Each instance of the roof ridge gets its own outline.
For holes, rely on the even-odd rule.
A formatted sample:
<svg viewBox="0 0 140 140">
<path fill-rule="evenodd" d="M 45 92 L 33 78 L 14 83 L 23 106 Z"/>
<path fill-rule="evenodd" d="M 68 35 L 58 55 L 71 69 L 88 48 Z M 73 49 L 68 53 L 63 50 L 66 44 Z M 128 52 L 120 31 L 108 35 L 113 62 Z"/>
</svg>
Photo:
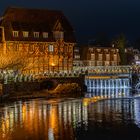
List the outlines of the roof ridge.
<svg viewBox="0 0 140 140">
<path fill-rule="evenodd" d="M 14 6 L 10 6 L 8 7 L 7 7 L 6 11 L 8 11 L 10 9 L 25 10 L 28 10 L 37 11 L 35 10 L 39 11 L 43 11 L 41 10 L 46 11 L 58 12 L 62 12 L 62 10 L 51 9 L 45 8 L 38 8 L 24 7 Z"/>
</svg>

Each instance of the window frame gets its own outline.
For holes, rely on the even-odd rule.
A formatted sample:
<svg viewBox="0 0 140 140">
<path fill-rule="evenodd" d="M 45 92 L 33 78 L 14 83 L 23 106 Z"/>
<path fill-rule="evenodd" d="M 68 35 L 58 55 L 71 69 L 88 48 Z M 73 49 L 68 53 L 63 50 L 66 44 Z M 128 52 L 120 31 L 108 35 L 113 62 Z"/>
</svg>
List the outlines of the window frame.
<svg viewBox="0 0 140 140">
<path fill-rule="evenodd" d="M 22 34 L 23 32 L 23 37 L 26 38 L 30 37 L 29 36 L 29 32 L 27 31 L 23 31 Z"/>
<path fill-rule="evenodd" d="M 12 31 L 13 35 L 13 37 L 19 37 L 19 31 Z"/>
<path fill-rule="evenodd" d="M 34 38 L 39 38 L 39 32 L 33 32 L 34 36 Z"/>
<path fill-rule="evenodd" d="M 51 43 L 48 47 L 48 52 L 54 52 L 54 45 L 52 44 Z"/>
<path fill-rule="evenodd" d="M 43 32 L 42 34 L 43 38 L 48 38 L 48 32 Z"/>
</svg>

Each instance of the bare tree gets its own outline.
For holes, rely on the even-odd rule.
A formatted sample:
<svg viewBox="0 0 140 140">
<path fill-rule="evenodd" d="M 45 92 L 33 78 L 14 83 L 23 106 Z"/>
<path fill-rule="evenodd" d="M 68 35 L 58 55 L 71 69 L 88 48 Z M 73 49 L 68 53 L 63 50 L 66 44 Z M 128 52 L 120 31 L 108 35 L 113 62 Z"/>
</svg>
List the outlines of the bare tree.
<svg viewBox="0 0 140 140">
<path fill-rule="evenodd" d="M 15 51 L 17 52 L 12 51 L 8 51 L 5 53 L 4 54 L 1 48 L 0 53 L 0 68 L 1 70 L 14 69 L 12 70 L 19 69 L 24 69 L 22 68 L 26 67 L 27 63 L 27 56 L 28 56 L 27 52 L 23 52 L 25 53 L 18 51 L 19 52 Z"/>
</svg>

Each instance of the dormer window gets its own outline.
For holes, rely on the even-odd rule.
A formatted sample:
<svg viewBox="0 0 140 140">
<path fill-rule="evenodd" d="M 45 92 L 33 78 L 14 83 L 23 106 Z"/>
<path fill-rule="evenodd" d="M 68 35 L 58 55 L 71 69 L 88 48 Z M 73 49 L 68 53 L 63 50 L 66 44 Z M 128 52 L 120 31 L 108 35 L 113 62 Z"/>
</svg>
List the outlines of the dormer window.
<svg viewBox="0 0 140 140">
<path fill-rule="evenodd" d="M 19 36 L 19 32 L 17 31 L 13 31 L 13 37 L 18 37 Z"/>
<path fill-rule="evenodd" d="M 101 49 L 97 49 L 97 52 L 101 52 Z"/>
<path fill-rule="evenodd" d="M 48 38 L 48 33 L 47 32 L 43 32 L 43 38 Z"/>
<path fill-rule="evenodd" d="M 53 35 L 54 33 L 54 37 L 57 41 L 57 39 L 63 39 L 64 37 L 64 32 L 60 31 L 54 31 Z"/>
<path fill-rule="evenodd" d="M 34 32 L 34 36 L 35 38 L 39 38 L 39 32 Z"/>
<path fill-rule="evenodd" d="M 104 49 L 104 50 L 107 54 L 108 50 L 108 49 Z"/>
<path fill-rule="evenodd" d="M 23 31 L 23 37 L 25 37 L 25 38 L 29 36 L 29 32 L 25 31 Z"/>
</svg>

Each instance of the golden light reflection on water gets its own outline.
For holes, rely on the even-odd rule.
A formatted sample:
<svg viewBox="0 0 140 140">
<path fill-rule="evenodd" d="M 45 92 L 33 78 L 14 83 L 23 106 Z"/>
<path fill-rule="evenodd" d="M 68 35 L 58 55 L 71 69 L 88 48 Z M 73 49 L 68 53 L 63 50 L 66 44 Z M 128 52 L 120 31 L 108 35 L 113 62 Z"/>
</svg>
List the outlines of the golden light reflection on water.
<svg viewBox="0 0 140 140">
<path fill-rule="evenodd" d="M 56 100 L 58 99 L 50 100 L 34 100 L 23 102 L 19 101 L 19 102 L 12 103 L 3 107 L 0 107 L 0 140 L 71 140 L 75 139 L 75 131 L 79 128 L 83 128 L 81 129 L 87 131 L 89 126 L 93 121 L 101 122 L 105 120 L 115 122 L 115 124 L 126 119 L 135 120 L 135 123 L 139 126 L 140 119 L 139 114 L 140 103 L 138 100 L 133 103 L 132 101 L 124 101 L 110 100 L 106 101 L 94 102 L 93 98 L 83 98 L 85 99 L 63 100 Z"/>
<path fill-rule="evenodd" d="M 0 113 L 0 140 L 16 140 L 21 139 L 19 140 L 26 139 L 32 139 L 37 140 L 41 139 L 46 140 L 69 139 L 73 139 L 73 125 L 76 126 L 76 122 L 81 121 L 81 119 L 87 119 L 87 113 L 86 108 L 82 105 L 82 102 L 73 102 L 59 103 L 55 102 L 51 102 L 51 104 L 47 104 L 49 103 L 43 99 L 42 102 L 38 100 L 33 100 L 35 101 L 22 102 L 14 103 L 14 105 L 9 105 L 8 107 L 4 107 L 2 111 Z M 83 106 L 83 111 L 81 110 Z M 88 120 L 83 120 L 86 121 Z"/>
</svg>

